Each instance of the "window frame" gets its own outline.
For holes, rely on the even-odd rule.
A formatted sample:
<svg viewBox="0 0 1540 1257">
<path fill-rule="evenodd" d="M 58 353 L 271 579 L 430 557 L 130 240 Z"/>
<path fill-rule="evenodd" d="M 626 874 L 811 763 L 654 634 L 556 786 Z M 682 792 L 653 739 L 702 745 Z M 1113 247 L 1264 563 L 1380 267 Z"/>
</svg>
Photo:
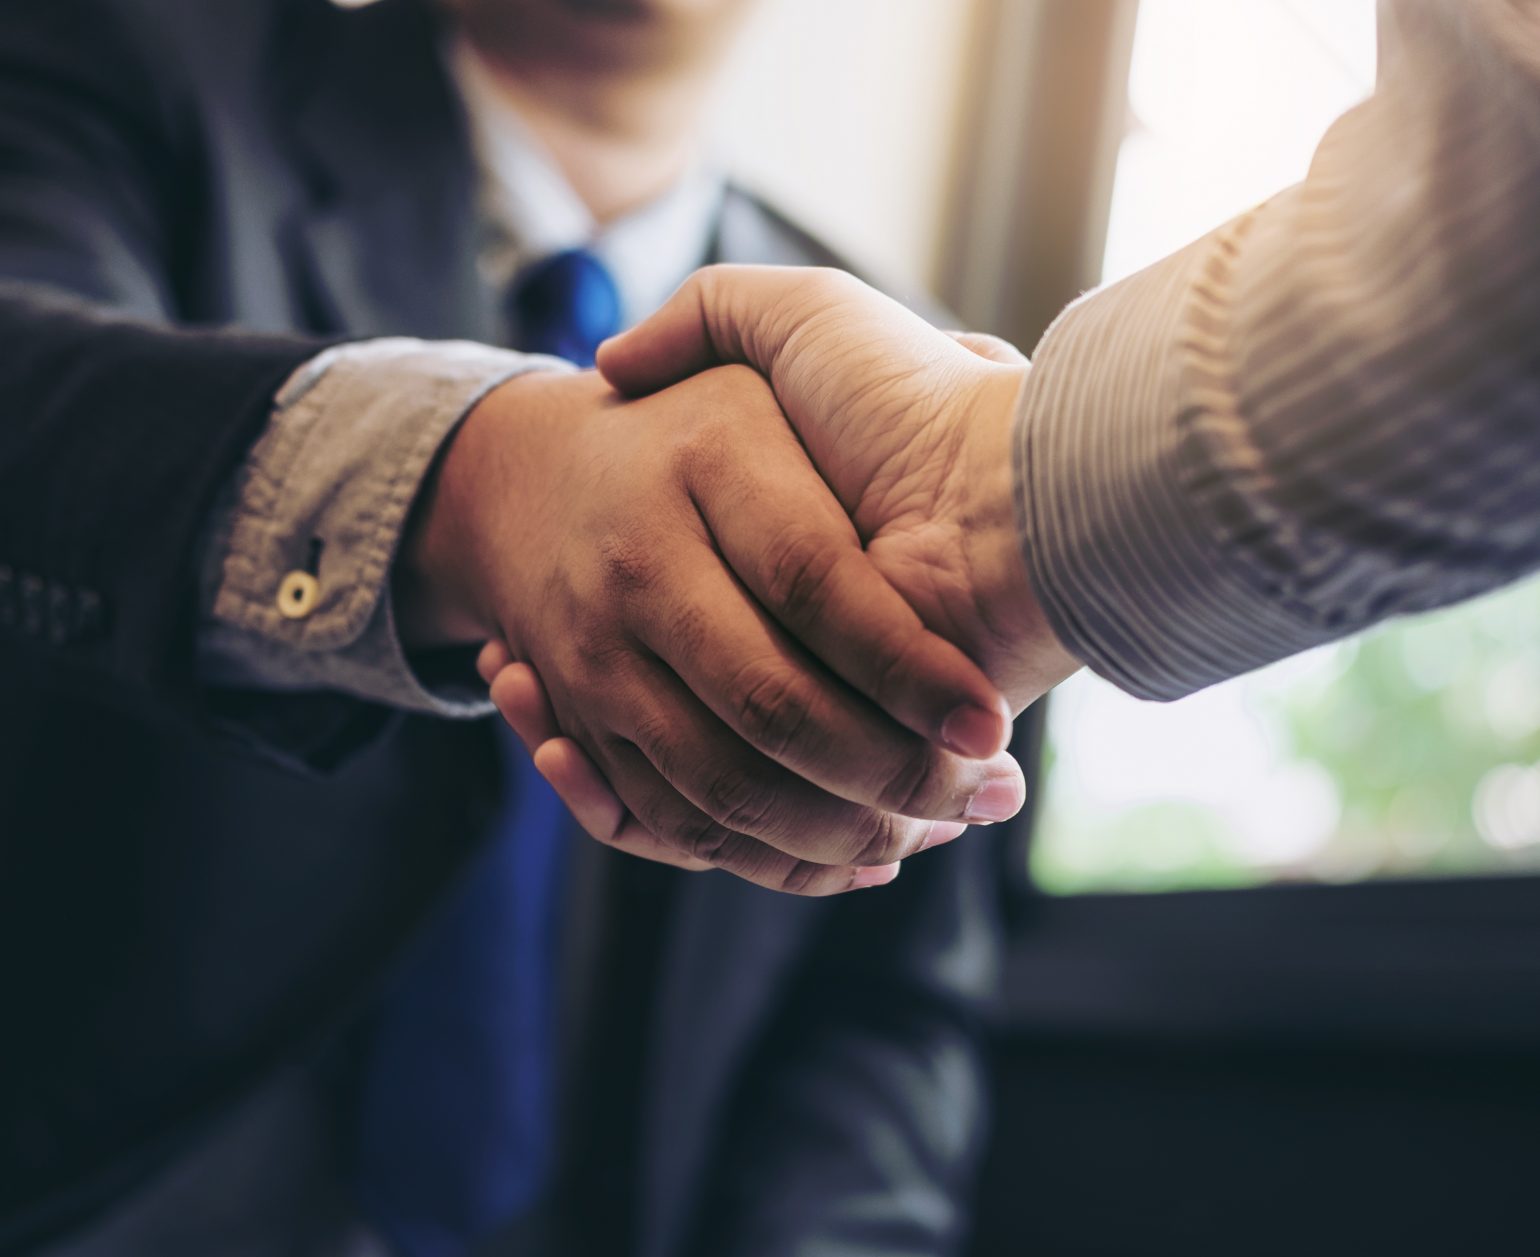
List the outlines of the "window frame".
<svg viewBox="0 0 1540 1257">
<path fill-rule="evenodd" d="M 1237 889 L 1049 895 L 1031 884 L 1032 815 L 1023 815 L 1002 836 L 998 857 L 1011 939 L 997 1023 L 1004 1032 L 1169 1039 L 1361 1042 L 1400 1048 L 1540 1047 L 1540 875 L 1500 874 L 1454 878 L 1378 879 L 1344 885 L 1284 884 Z M 954 194 L 937 287 L 969 325 L 993 330 L 1020 345 L 1034 345 L 1059 308 L 1099 280 L 1116 162 L 1128 119 L 1127 89 L 1138 0 L 978 0 Z M 1034 778 L 1041 757 L 1044 721 L 1041 704 L 1019 723 L 1013 749 Z"/>
</svg>

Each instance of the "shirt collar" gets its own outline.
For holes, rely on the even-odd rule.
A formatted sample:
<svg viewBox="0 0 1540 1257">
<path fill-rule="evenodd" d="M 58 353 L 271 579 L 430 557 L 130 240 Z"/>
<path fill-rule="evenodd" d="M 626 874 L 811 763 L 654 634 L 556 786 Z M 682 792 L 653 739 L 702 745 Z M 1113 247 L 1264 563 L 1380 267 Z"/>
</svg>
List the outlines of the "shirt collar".
<svg viewBox="0 0 1540 1257">
<path fill-rule="evenodd" d="M 447 52 L 449 65 L 466 111 L 478 172 L 480 209 L 491 236 L 480 258 L 485 279 L 503 288 L 524 268 L 557 251 L 579 247 L 591 249 L 608 267 L 619 290 L 626 324 L 637 322 L 661 306 L 689 273 L 707 261 L 722 204 L 725 180 L 718 168 L 698 165 L 664 194 L 601 229 L 543 147 L 496 86 L 491 69 L 463 38 L 452 38 Z"/>
</svg>

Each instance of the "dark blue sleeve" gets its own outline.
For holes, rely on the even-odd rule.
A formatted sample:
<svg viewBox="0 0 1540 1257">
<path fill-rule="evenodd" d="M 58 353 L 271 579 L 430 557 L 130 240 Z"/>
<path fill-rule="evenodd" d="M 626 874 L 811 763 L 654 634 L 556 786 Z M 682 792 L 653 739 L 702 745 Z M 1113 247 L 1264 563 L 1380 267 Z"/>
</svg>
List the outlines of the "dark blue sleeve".
<svg viewBox="0 0 1540 1257">
<path fill-rule="evenodd" d="M 11 0 L 0 23 L 0 464 L 0 668 L 40 669 L 110 699 L 160 707 L 191 688 L 197 540 L 212 503 L 264 426 L 275 390 L 320 344 L 305 337 L 258 337 L 234 331 L 176 328 L 174 242 L 180 227 L 176 201 L 195 193 L 179 136 L 174 65 L 149 70 L 114 6 L 94 0 Z"/>
<path fill-rule="evenodd" d="M 740 1072 L 738 1090 L 721 1121 L 688 1252 L 696 1257 L 939 1257 L 957 1252 L 968 1234 L 972 1187 L 982 1149 L 989 1104 L 983 1023 L 999 968 L 1002 934 L 998 897 L 998 831 L 983 829 L 908 862 L 895 884 L 838 898 L 770 1025 Z"/>
</svg>

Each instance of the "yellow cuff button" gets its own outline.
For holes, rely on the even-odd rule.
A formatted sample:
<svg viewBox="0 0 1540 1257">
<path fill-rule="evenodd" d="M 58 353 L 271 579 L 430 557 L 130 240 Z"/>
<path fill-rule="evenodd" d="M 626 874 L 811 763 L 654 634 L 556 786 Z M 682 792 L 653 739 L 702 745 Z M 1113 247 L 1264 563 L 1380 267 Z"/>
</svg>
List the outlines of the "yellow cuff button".
<svg viewBox="0 0 1540 1257">
<path fill-rule="evenodd" d="M 280 586 L 277 599 L 277 608 L 284 617 L 292 619 L 305 618 L 314 610 L 319 600 L 320 586 L 315 576 L 307 572 L 295 570 L 285 576 Z"/>
</svg>

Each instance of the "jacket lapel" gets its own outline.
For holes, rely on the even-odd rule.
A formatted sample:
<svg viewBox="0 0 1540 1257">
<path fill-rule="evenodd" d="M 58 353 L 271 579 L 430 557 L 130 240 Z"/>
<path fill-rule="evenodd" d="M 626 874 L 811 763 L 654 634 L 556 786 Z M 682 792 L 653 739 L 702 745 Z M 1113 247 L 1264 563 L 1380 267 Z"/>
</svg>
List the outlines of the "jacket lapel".
<svg viewBox="0 0 1540 1257">
<path fill-rule="evenodd" d="M 744 1056 L 774 1014 L 788 974 L 809 941 L 825 901 L 778 896 L 721 872 L 682 877 L 670 911 L 648 1052 L 650 1064 L 642 1102 L 638 1257 L 667 1257 L 682 1250 L 708 1169 L 713 1133 L 718 1130 Z"/>
<path fill-rule="evenodd" d="M 323 330 L 359 336 L 408 334 L 432 338 L 495 339 L 494 298 L 477 274 L 476 174 L 462 108 L 441 58 L 442 32 L 426 0 L 383 0 L 361 9 L 346 10 L 317 1 L 306 6 L 288 45 L 280 50 L 280 117 L 306 177 L 307 195 L 288 225 L 312 317 Z"/>
<path fill-rule="evenodd" d="M 835 255 L 738 186 L 730 183 L 725 190 L 710 261 L 763 265 L 817 266 L 838 264 Z"/>
</svg>

